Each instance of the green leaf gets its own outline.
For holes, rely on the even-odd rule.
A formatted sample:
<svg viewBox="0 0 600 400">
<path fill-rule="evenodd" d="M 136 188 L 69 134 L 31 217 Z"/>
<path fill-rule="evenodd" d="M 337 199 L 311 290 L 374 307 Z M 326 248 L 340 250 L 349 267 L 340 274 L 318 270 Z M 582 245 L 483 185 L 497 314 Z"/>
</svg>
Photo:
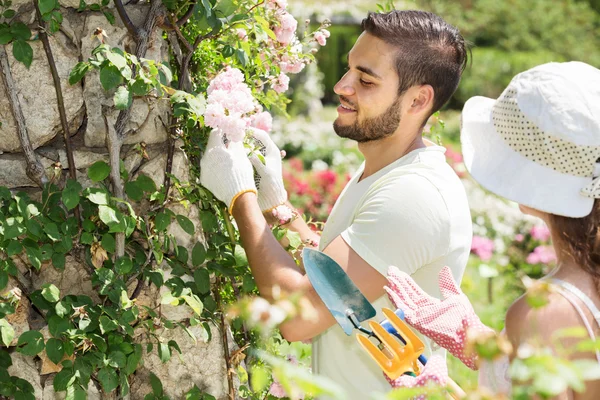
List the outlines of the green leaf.
<svg viewBox="0 0 600 400">
<path fill-rule="evenodd" d="M 204 246 L 201 242 L 198 241 L 194 247 L 192 251 L 192 262 L 193 266 L 198 266 L 204 263 L 204 262 L 206 258 L 206 250 Z"/>
<path fill-rule="evenodd" d="M 100 369 L 97 375 L 99 381 L 105 393 L 109 393 L 113 391 L 118 385 L 118 378 L 116 373 L 114 369 L 107 367 L 105 367 Z"/>
<path fill-rule="evenodd" d="M 74 208 L 79 204 L 80 198 L 80 194 L 82 187 L 80 183 L 70 178 L 67 182 L 66 186 L 62 193 L 62 199 L 65 206 L 70 210 Z"/>
<path fill-rule="evenodd" d="M 33 57 L 33 51 L 30 45 L 26 42 L 21 40 L 13 41 L 13 55 L 16 60 L 22 62 L 28 69 L 32 63 Z"/>
<path fill-rule="evenodd" d="M 66 262 L 66 258 L 65 254 L 59 253 L 54 253 L 52 256 L 52 263 L 53 267 L 59 270 L 64 270 L 64 269 Z"/>
<path fill-rule="evenodd" d="M 117 323 L 113 320 L 104 315 L 102 315 L 99 319 L 100 328 L 103 335 L 104 334 L 114 330 L 118 328 L 118 327 Z"/>
<path fill-rule="evenodd" d="M 48 13 L 52 11 L 57 5 L 57 4 L 56 0 L 39 0 L 38 2 L 40 13 L 43 15 Z"/>
<path fill-rule="evenodd" d="M 26 253 L 30 262 L 35 269 L 38 270 L 41 268 L 41 257 L 42 259 L 41 253 L 39 249 L 34 247 L 26 246 Z"/>
<path fill-rule="evenodd" d="M 121 368 L 125 367 L 127 360 L 127 359 L 124 353 L 120 351 L 113 351 L 108 354 L 107 360 L 108 358 L 109 365 L 115 368 Z"/>
<path fill-rule="evenodd" d="M 111 168 L 106 162 L 102 161 L 97 161 L 89 167 L 88 172 L 88 176 L 92 181 L 97 182 L 101 181 L 105 179 L 109 176 Z"/>
<path fill-rule="evenodd" d="M 256 287 L 256 285 L 252 275 L 248 274 L 243 276 L 242 290 L 243 292 L 248 293 L 252 292 Z"/>
<path fill-rule="evenodd" d="M 233 0 L 220 0 L 213 9 L 215 13 L 218 17 L 223 18 L 227 17 L 234 13 L 237 9 L 237 5 L 235 4 Z"/>
<path fill-rule="evenodd" d="M 120 274 L 126 274 L 130 272 L 133 268 L 133 263 L 131 259 L 127 256 L 123 256 L 116 261 L 115 268 L 116 272 Z"/>
<path fill-rule="evenodd" d="M 195 231 L 195 228 L 193 222 L 188 218 L 182 215 L 177 215 L 176 218 L 179 224 L 185 232 L 189 234 L 189 235 L 193 235 Z"/>
<path fill-rule="evenodd" d="M 200 316 L 202 312 L 203 308 L 203 304 L 197 296 L 192 294 L 193 295 L 186 295 L 182 296 L 183 298 L 186 302 L 198 316 Z"/>
<path fill-rule="evenodd" d="M 242 49 L 236 49 L 236 56 L 241 65 L 244 67 L 249 63 L 249 58 L 246 52 Z"/>
<path fill-rule="evenodd" d="M 253 390 L 257 392 L 261 392 L 266 388 L 269 383 L 272 375 L 268 372 L 266 368 L 260 366 L 252 368 L 251 383 Z"/>
<path fill-rule="evenodd" d="M 150 382 L 152 387 L 153 393 L 156 396 L 162 396 L 163 394 L 163 388 L 162 384 L 160 380 L 155 374 L 151 373 L 150 374 Z"/>
<path fill-rule="evenodd" d="M 14 17 L 16 15 L 16 11 L 11 9 L 8 9 L 2 14 L 5 19 L 9 19 Z"/>
<path fill-rule="evenodd" d="M 1 319 L 0 320 L 0 334 L 2 342 L 6 347 L 9 347 L 14 337 L 15 332 L 14 329 L 10 323 L 4 318 L 3 318 Z"/>
<path fill-rule="evenodd" d="M 100 74 L 100 78 L 101 84 L 104 90 L 108 91 L 115 88 L 122 83 L 123 79 L 121 73 L 117 67 L 111 64 L 101 67 Z"/>
<path fill-rule="evenodd" d="M 136 181 L 130 181 L 125 183 L 125 191 L 128 197 L 133 200 L 138 201 L 140 201 L 143 197 L 143 191 L 139 186 Z"/>
<path fill-rule="evenodd" d="M 164 211 L 160 211 L 162 212 L 157 213 L 155 217 L 155 227 L 156 231 L 162 231 L 166 229 L 169 225 L 170 223 L 171 215 Z"/>
<path fill-rule="evenodd" d="M 76 378 L 74 372 L 72 368 L 64 368 L 54 376 L 53 384 L 55 391 L 65 391 L 68 387 L 72 385 Z"/>
<path fill-rule="evenodd" d="M 72 326 L 68 318 L 62 318 L 57 315 L 54 315 L 48 319 L 48 327 L 49 331 L 53 337 L 59 337 L 68 330 L 72 328 Z"/>
<path fill-rule="evenodd" d="M 42 296 L 48 301 L 52 303 L 58 302 L 60 298 L 60 293 L 58 288 L 54 285 L 50 283 L 47 283 L 42 285 Z"/>
<path fill-rule="evenodd" d="M 7 254 L 10 257 L 21 253 L 23 249 L 23 247 L 21 244 L 18 240 L 11 240 L 6 248 Z"/>
<path fill-rule="evenodd" d="M 90 69 L 93 66 L 87 62 L 80 62 L 75 65 L 75 66 L 71 71 L 69 75 L 68 81 L 70 85 L 73 85 L 77 83 L 83 79 L 83 78 Z"/>
<path fill-rule="evenodd" d="M 188 252 L 186 248 L 182 246 L 177 246 L 177 260 L 185 264 L 187 263 L 189 256 Z"/>
<path fill-rule="evenodd" d="M 91 233 L 87 232 L 83 232 L 81 236 L 80 241 L 82 244 L 86 244 L 91 245 L 94 241 L 94 237 Z"/>
<path fill-rule="evenodd" d="M 100 204 L 98 208 L 99 212 L 99 217 L 105 224 L 109 226 L 113 224 L 117 224 L 121 222 L 118 217 L 117 219 L 117 211 L 113 208 L 109 206 L 101 205 Z"/>
<path fill-rule="evenodd" d="M 120 110 L 124 110 L 129 108 L 132 104 L 133 100 L 133 95 L 131 91 L 125 86 L 120 86 L 115 93 L 113 99 L 116 109 Z"/>
<path fill-rule="evenodd" d="M 46 353 L 49 359 L 55 364 L 59 364 L 63 357 L 64 353 L 63 343 L 61 340 L 54 338 L 50 338 L 46 344 Z"/>
<path fill-rule="evenodd" d="M 198 387 L 194 385 L 185 395 L 184 399 L 187 400 L 203 400 L 204 397 L 203 394 Z"/>
<path fill-rule="evenodd" d="M 17 347 L 17 351 L 25 355 L 34 356 L 41 352 L 44 348 L 44 342 L 43 335 L 38 331 L 34 330 L 30 330 L 21 334 L 18 340 Z"/>
<path fill-rule="evenodd" d="M 158 347 L 158 352 L 160 360 L 164 363 L 168 362 L 170 360 L 171 356 L 171 352 L 169 347 L 168 344 L 164 343 L 160 343 Z"/>
<path fill-rule="evenodd" d="M 106 52 L 106 58 L 121 71 L 123 69 L 129 66 L 128 65 L 126 58 L 118 52 L 113 50 L 110 50 Z"/>
<path fill-rule="evenodd" d="M 30 39 L 32 35 L 30 30 L 27 25 L 19 21 L 15 22 L 10 25 L 10 31 L 14 39 L 17 40 L 26 41 Z"/>
<path fill-rule="evenodd" d="M 55 223 L 49 222 L 51 223 L 46 223 L 43 227 L 44 231 L 50 239 L 54 241 L 58 241 L 61 239 L 61 235 L 58 227 Z"/>
<path fill-rule="evenodd" d="M 298 232 L 294 232 L 290 230 L 288 230 L 286 235 L 289 241 L 290 248 L 291 247 L 295 249 L 299 248 L 302 244 L 302 240 L 300 235 Z"/>
<path fill-rule="evenodd" d="M 239 267 L 243 267 L 248 265 L 248 261 L 247 258 L 246 253 L 242 246 L 238 245 L 237 244 L 234 251 L 235 265 Z"/>
<path fill-rule="evenodd" d="M 9 276 L 7 272 L 8 271 L 0 270 L 0 290 L 5 288 L 8 283 L 9 277 Z"/>
</svg>

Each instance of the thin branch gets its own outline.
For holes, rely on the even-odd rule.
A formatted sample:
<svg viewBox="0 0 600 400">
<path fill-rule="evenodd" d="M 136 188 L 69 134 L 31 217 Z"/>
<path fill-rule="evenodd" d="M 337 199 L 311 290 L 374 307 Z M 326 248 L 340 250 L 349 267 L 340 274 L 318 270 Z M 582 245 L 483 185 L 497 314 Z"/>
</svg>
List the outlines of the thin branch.
<svg viewBox="0 0 600 400">
<path fill-rule="evenodd" d="M 116 122 L 113 128 L 107 121 L 107 135 L 106 139 L 109 155 L 111 170 L 110 176 L 114 194 L 116 197 L 124 199 L 124 189 L 120 174 L 121 149 L 125 136 L 125 130 L 131 114 L 131 107 L 119 112 Z M 162 4 L 162 0 L 152 0 L 143 25 L 141 29 L 133 26 L 126 13 L 120 0 L 115 0 L 115 4 L 125 25 L 131 24 L 131 29 L 128 25 L 128 30 L 135 33 L 136 46 L 135 55 L 138 59 L 142 58 L 145 54 L 148 48 L 151 36 L 156 25 L 158 13 Z M 116 245 L 115 250 L 115 257 L 119 258 L 124 255 L 125 243 L 125 234 L 119 231 L 115 236 Z M 137 72 L 134 67 L 132 70 L 132 77 L 135 78 Z M 123 10 L 119 12 L 119 5 Z"/>
<path fill-rule="evenodd" d="M 133 23 L 129 17 L 121 0 L 114 0 L 115 6 L 119 15 L 119 16 L 126 28 L 129 33 L 137 43 L 140 34 L 139 30 Z"/>
<path fill-rule="evenodd" d="M 170 20 L 174 27 L 174 29 L 178 37 L 181 41 L 186 49 L 189 51 L 187 52 L 193 52 L 194 50 L 188 40 L 184 37 L 176 23 L 174 23 L 174 19 L 171 15 Z"/>
<path fill-rule="evenodd" d="M 161 29 L 168 31 L 176 29 L 176 27 L 179 27 L 186 23 L 193 14 L 196 3 L 195 0 L 188 8 L 184 14 L 178 20 L 174 21 L 169 17 L 169 22 L 164 22 L 160 25 Z"/>
<path fill-rule="evenodd" d="M 35 182 L 38 186 L 43 187 L 48 181 L 45 171 L 32 146 L 29 136 L 22 109 L 19 102 L 15 85 L 11 72 L 7 54 L 5 50 L 5 46 L 0 45 L 0 57 L 1 77 L 8 95 L 12 113 L 17 125 L 17 132 L 19 139 L 26 161 L 26 175 Z"/>
<path fill-rule="evenodd" d="M 231 369 L 229 349 L 229 343 L 227 335 L 227 331 L 223 313 L 221 313 L 220 318 L 220 325 L 222 336 L 222 341 L 224 349 L 224 353 L 226 366 L 226 372 L 228 381 L 229 393 L 229 400 L 235 400 L 235 387 L 233 382 L 233 378 Z M 221 278 L 219 275 L 216 279 L 214 290 L 215 300 L 217 305 L 217 309 L 221 309 L 221 300 L 219 291 L 221 286 Z"/>
<path fill-rule="evenodd" d="M 65 108 L 60 79 L 52 52 L 48 36 L 45 30 L 45 24 L 42 17 L 37 0 L 33 0 L 37 18 L 40 26 L 39 36 L 42 42 L 46 54 L 56 93 L 57 102 L 66 150 L 70 177 L 73 181 L 77 179 L 76 172 L 76 168 L 71 144 L 69 127 Z M 79 204 L 74 210 L 79 228 L 81 228 L 81 222 Z"/>
</svg>

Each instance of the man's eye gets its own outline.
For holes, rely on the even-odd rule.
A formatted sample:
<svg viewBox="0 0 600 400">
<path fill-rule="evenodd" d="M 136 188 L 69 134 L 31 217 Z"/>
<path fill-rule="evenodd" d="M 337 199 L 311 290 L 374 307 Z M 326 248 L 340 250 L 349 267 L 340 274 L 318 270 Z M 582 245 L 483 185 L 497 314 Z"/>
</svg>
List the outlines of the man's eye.
<svg viewBox="0 0 600 400">
<path fill-rule="evenodd" d="M 373 85 L 373 82 L 363 81 L 365 80 L 360 79 L 360 83 L 365 86 L 369 86 Z"/>
</svg>

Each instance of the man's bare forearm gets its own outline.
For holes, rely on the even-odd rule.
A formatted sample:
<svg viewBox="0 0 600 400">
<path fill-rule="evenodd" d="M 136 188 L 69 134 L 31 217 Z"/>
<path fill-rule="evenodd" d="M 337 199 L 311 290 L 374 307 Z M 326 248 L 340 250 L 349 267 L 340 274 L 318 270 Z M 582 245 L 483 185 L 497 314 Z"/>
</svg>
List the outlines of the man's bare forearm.
<svg viewBox="0 0 600 400">
<path fill-rule="evenodd" d="M 236 200 L 233 212 L 240 234 L 243 246 L 246 252 L 251 270 L 261 295 L 268 299 L 272 299 L 272 286 L 278 286 L 284 291 L 288 293 L 307 290 L 306 281 L 303 273 L 290 255 L 282 247 L 273 235 L 265 217 L 261 212 L 254 193 L 245 193 Z M 302 218 L 297 218 L 284 227 L 300 234 L 303 243 L 318 242 L 319 236 L 310 229 Z"/>
</svg>

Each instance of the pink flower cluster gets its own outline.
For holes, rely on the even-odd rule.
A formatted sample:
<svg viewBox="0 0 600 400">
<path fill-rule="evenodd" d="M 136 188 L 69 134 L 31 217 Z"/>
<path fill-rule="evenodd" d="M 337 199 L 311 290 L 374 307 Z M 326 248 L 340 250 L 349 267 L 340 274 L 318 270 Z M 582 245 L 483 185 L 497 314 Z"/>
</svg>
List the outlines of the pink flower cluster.
<svg viewBox="0 0 600 400">
<path fill-rule="evenodd" d="M 284 93 L 287 89 L 288 91 L 290 78 L 282 72 L 281 72 L 277 78 L 272 86 L 274 90 L 278 93 Z"/>
<path fill-rule="evenodd" d="M 313 34 L 314 38 L 320 46 L 325 46 L 327 38 L 329 38 L 330 34 L 330 32 L 326 29 L 320 29 Z"/>
<path fill-rule="evenodd" d="M 277 377 L 273 376 L 273 381 L 269 389 L 268 394 L 274 397 L 279 398 L 284 398 L 288 396 L 285 390 L 277 378 Z M 288 355 L 286 360 L 296 367 L 299 364 L 297 358 L 293 355 Z M 300 400 L 304 399 L 304 393 L 294 393 L 294 398 Z"/>
<path fill-rule="evenodd" d="M 229 140 L 238 142 L 243 140 L 248 127 L 252 126 L 270 132 L 272 123 L 272 118 L 268 112 L 260 112 L 260 107 L 255 100 L 249 87 L 244 81 L 244 76 L 240 70 L 228 66 L 224 71 L 220 73 L 211 81 L 207 90 L 208 98 L 204 117 L 205 125 L 223 131 Z"/>
<path fill-rule="evenodd" d="M 553 262 L 557 260 L 556 254 L 552 246 L 539 246 L 534 249 L 534 251 L 528 255 L 526 261 L 530 264 L 547 264 Z"/>
<path fill-rule="evenodd" d="M 479 257 L 483 261 L 489 261 L 492 257 L 494 249 L 494 244 L 492 240 L 487 238 L 475 235 L 472 240 L 471 251 Z"/>
<path fill-rule="evenodd" d="M 294 217 L 294 213 L 292 209 L 285 205 L 282 205 L 278 206 L 272 210 L 272 214 L 278 221 L 280 225 L 283 225 L 289 223 Z"/>
<path fill-rule="evenodd" d="M 535 225 L 531 228 L 530 232 L 530 236 L 531 235 L 533 239 L 543 242 L 547 241 L 551 238 L 551 233 L 549 229 L 546 225 Z"/>
<path fill-rule="evenodd" d="M 297 22 L 295 18 L 285 10 L 277 11 L 276 17 L 279 23 L 279 25 L 274 28 L 273 31 L 279 43 L 283 45 L 288 45 L 293 41 L 296 36 Z"/>
</svg>

